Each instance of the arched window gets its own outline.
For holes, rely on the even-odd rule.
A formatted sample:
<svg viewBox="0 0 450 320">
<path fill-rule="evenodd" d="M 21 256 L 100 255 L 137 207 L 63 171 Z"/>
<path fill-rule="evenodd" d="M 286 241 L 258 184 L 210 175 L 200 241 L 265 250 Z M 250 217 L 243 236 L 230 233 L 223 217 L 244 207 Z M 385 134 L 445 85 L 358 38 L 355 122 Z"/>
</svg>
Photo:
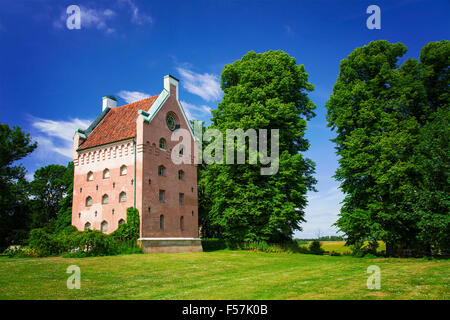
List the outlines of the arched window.
<svg viewBox="0 0 450 320">
<path fill-rule="evenodd" d="M 164 230 L 164 216 L 162 215 L 160 215 L 160 230 Z"/>
<path fill-rule="evenodd" d="M 182 145 L 180 145 L 179 150 L 179 156 L 183 156 L 184 152 L 184 146 Z"/>
<path fill-rule="evenodd" d="M 184 180 L 184 171 L 180 170 L 178 172 L 178 179 L 180 180 Z"/>
<path fill-rule="evenodd" d="M 180 205 L 184 205 L 184 194 L 183 193 L 179 193 L 179 203 Z"/>
<path fill-rule="evenodd" d="M 104 220 L 101 224 L 101 231 L 104 233 L 106 233 L 108 229 L 108 223 L 105 221 Z"/>
<path fill-rule="evenodd" d="M 166 146 L 166 142 L 164 138 L 161 138 L 159 141 L 159 148 L 163 150 L 165 150 Z"/>
<path fill-rule="evenodd" d="M 106 194 L 102 196 L 102 204 L 108 204 L 109 200 L 109 198 L 107 194 Z"/>
<path fill-rule="evenodd" d="M 84 226 L 85 231 L 86 230 L 91 229 L 91 224 L 88 222 L 86 222 Z"/>
<path fill-rule="evenodd" d="M 90 170 L 87 174 L 87 181 L 93 181 L 93 172 L 91 171 Z"/>
<path fill-rule="evenodd" d="M 110 173 L 109 169 L 104 169 L 103 174 L 103 179 L 109 179 L 110 175 Z"/>
<path fill-rule="evenodd" d="M 120 225 L 125 223 L 125 220 L 124 219 L 120 219 L 118 222 L 119 227 Z"/>
<path fill-rule="evenodd" d="M 163 190 L 159 190 L 159 202 L 162 203 L 164 202 L 165 198 L 165 191 Z"/>
<path fill-rule="evenodd" d="M 86 199 L 85 204 L 87 207 L 92 206 L 92 197 L 88 196 Z"/>
<path fill-rule="evenodd" d="M 180 218 L 180 230 L 183 231 L 184 229 L 184 218 L 182 215 Z"/>
<path fill-rule="evenodd" d="M 122 176 L 127 174 L 127 167 L 126 165 L 122 165 L 120 168 L 120 175 Z"/>
<path fill-rule="evenodd" d="M 158 175 L 160 176 L 164 176 L 165 174 L 165 170 L 164 166 L 160 165 L 158 168 Z"/>
<path fill-rule="evenodd" d="M 119 202 L 126 202 L 126 194 L 125 192 L 121 192 L 119 196 Z"/>
</svg>

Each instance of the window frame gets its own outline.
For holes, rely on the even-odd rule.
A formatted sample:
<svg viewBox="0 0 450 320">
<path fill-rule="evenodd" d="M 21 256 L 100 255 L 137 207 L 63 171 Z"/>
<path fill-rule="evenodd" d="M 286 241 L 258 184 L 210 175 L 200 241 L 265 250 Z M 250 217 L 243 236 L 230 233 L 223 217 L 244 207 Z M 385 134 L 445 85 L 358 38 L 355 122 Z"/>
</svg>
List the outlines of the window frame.
<svg viewBox="0 0 450 320">
<path fill-rule="evenodd" d="M 106 233 L 108 230 L 108 222 L 105 220 L 103 220 L 100 225 L 100 230 L 102 233 Z M 106 223 L 106 230 L 104 230 L 104 226 Z"/>
<path fill-rule="evenodd" d="M 159 165 L 161 166 L 158 166 L 158 176 L 164 177 L 165 175 L 165 167 L 163 165 Z"/>
<path fill-rule="evenodd" d="M 159 140 L 159 149 L 164 150 L 166 150 L 166 141 L 165 139 L 161 137 Z M 163 145 L 161 148 L 161 144 Z"/>
<path fill-rule="evenodd" d="M 161 214 L 160 217 L 160 230 L 164 230 L 164 215 Z"/>
</svg>

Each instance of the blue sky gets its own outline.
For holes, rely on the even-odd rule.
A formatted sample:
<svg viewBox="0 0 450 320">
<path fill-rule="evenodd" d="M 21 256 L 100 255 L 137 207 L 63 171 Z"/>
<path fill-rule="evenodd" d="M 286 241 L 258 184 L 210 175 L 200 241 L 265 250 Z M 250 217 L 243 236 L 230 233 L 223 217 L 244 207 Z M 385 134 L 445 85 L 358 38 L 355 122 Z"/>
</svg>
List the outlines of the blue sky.
<svg viewBox="0 0 450 320">
<path fill-rule="evenodd" d="M 420 50 L 427 42 L 449 39 L 450 21 L 450 4 L 449 0 L 369 1 L 222 1 L 210 0 L 188 1 L 145 1 L 131 0 L 85 1 L 70 0 L 40 1 L 2 0 L 0 14 L 0 121 L 11 126 L 18 125 L 31 134 L 39 144 L 39 149 L 22 161 L 31 175 L 37 168 L 52 163 L 66 164 L 70 159 L 71 141 L 75 127 L 86 127 L 101 111 L 101 96 L 112 94 L 119 98 L 118 106 L 162 91 L 164 75 L 170 73 L 181 80 L 180 96 L 185 108 L 192 118 L 206 120 L 210 118 L 209 110 L 215 109 L 222 96 L 219 85 L 220 74 L 224 66 L 240 58 L 249 51 L 282 50 L 296 58 L 298 64 L 304 64 L 316 91 L 309 95 L 317 106 L 317 116 L 309 122 L 307 135 L 312 146 L 306 155 L 317 163 L 318 192 L 309 194 L 309 200 L 303 232 L 297 232 L 296 237 L 310 237 L 335 234 L 336 230 L 331 225 L 336 221 L 342 196 L 337 183 L 332 177 L 337 166 L 337 158 L 332 144 L 329 140 L 334 135 L 326 125 L 324 105 L 331 92 L 338 73 L 340 60 L 346 57 L 353 49 L 378 39 L 404 43 L 408 48 L 407 57 L 418 58 Z M 80 6 L 82 13 L 80 30 L 69 30 L 66 26 L 66 8 L 72 4 Z M 381 30 L 370 30 L 366 27 L 367 7 L 374 4 L 381 8 Z"/>
</svg>

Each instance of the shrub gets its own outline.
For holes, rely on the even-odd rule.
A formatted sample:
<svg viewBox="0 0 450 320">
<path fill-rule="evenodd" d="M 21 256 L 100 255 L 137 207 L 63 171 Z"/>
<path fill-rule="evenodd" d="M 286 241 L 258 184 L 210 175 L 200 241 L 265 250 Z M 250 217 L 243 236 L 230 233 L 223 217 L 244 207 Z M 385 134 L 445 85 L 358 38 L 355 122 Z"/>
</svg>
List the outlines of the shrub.
<svg viewBox="0 0 450 320">
<path fill-rule="evenodd" d="M 6 255 L 11 258 L 13 257 L 20 258 L 35 257 L 39 257 L 39 255 L 36 250 L 34 250 L 28 247 L 14 247 L 12 248 L 8 248 L 5 252 Z"/>
<path fill-rule="evenodd" d="M 373 240 L 369 242 L 367 246 L 367 253 L 368 253 L 375 256 L 377 254 L 377 250 L 379 246 L 379 245 L 378 241 L 374 240 Z"/>
<path fill-rule="evenodd" d="M 357 257 L 363 257 L 365 253 L 363 249 L 364 245 L 364 241 L 358 241 L 350 246 L 351 251 L 352 255 L 356 256 Z"/>
<path fill-rule="evenodd" d="M 113 255 L 118 253 L 118 244 L 109 236 L 97 230 L 87 230 L 78 234 L 74 233 L 69 236 L 76 237 L 74 243 L 78 242 L 78 248 L 82 251 L 86 253 L 86 256 L 96 256 Z"/>
<path fill-rule="evenodd" d="M 310 253 L 319 255 L 323 255 L 325 251 L 323 250 L 321 242 L 319 240 L 315 240 L 310 243 L 309 248 Z"/>
<path fill-rule="evenodd" d="M 139 237 L 139 227 L 140 221 L 139 216 L 139 212 L 136 208 L 129 207 L 127 210 L 127 222 L 122 224 L 112 233 L 111 232 L 111 237 L 117 241 L 121 242 L 136 241 Z"/>
<path fill-rule="evenodd" d="M 241 244 L 240 248 L 246 250 L 261 252 L 276 253 L 300 253 L 301 249 L 296 242 L 289 242 L 278 244 L 270 244 L 264 241 L 253 241 L 247 242 Z"/>
<path fill-rule="evenodd" d="M 202 246 L 204 251 L 209 251 L 222 250 L 227 248 L 227 246 L 225 240 L 221 239 L 213 238 L 202 238 L 201 240 Z"/>
<path fill-rule="evenodd" d="M 36 251 L 37 256 L 47 256 L 56 255 L 62 252 L 59 244 L 57 240 L 51 235 L 47 233 L 44 229 L 39 228 L 31 230 L 30 234 L 29 247 Z"/>
</svg>

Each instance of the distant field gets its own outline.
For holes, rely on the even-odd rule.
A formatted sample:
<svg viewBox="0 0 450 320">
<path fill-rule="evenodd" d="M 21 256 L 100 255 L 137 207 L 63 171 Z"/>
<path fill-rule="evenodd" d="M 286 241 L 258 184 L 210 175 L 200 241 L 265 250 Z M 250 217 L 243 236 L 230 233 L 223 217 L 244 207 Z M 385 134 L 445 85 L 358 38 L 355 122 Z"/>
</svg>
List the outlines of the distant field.
<svg viewBox="0 0 450 320">
<path fill-rule="evenodd" d="M 351 249 L 349 246 L 345 246 L 345 241 L 321 241 L 323 249 L 330 252 L 333 251 L 338 252 L 342 254 L 347 253 L 351 253 Z M 386 247 L 384 242 L 380 241 L 379 244 L 377 251 L 385 251 Z"/>
<path fill-rule="evenodd" d="M 299 254 L 275 254 L 224 250 L 215 252 L 158 254 L 141 254 L 77 259 L 56 257 L 46 258 L 16 258 L 0 257 L 0 299 L 446 299 L 450 299 L 450 285 L 449 276 L 450 264 L 449 260 L 403 259 L 394 258 L 386 259 L 370 259 L 347 256 L 323 256 Z M 78 265 L 81 270 L 81 290 L 67 290 L 66 283 L 68 276 L 65 271 L 69 265 Z M 377 265 L 381 270 L 381 290 L 369 290 L 365 284 L 369 275 L 365 272 L 370 265 Z"/>
</svg>

